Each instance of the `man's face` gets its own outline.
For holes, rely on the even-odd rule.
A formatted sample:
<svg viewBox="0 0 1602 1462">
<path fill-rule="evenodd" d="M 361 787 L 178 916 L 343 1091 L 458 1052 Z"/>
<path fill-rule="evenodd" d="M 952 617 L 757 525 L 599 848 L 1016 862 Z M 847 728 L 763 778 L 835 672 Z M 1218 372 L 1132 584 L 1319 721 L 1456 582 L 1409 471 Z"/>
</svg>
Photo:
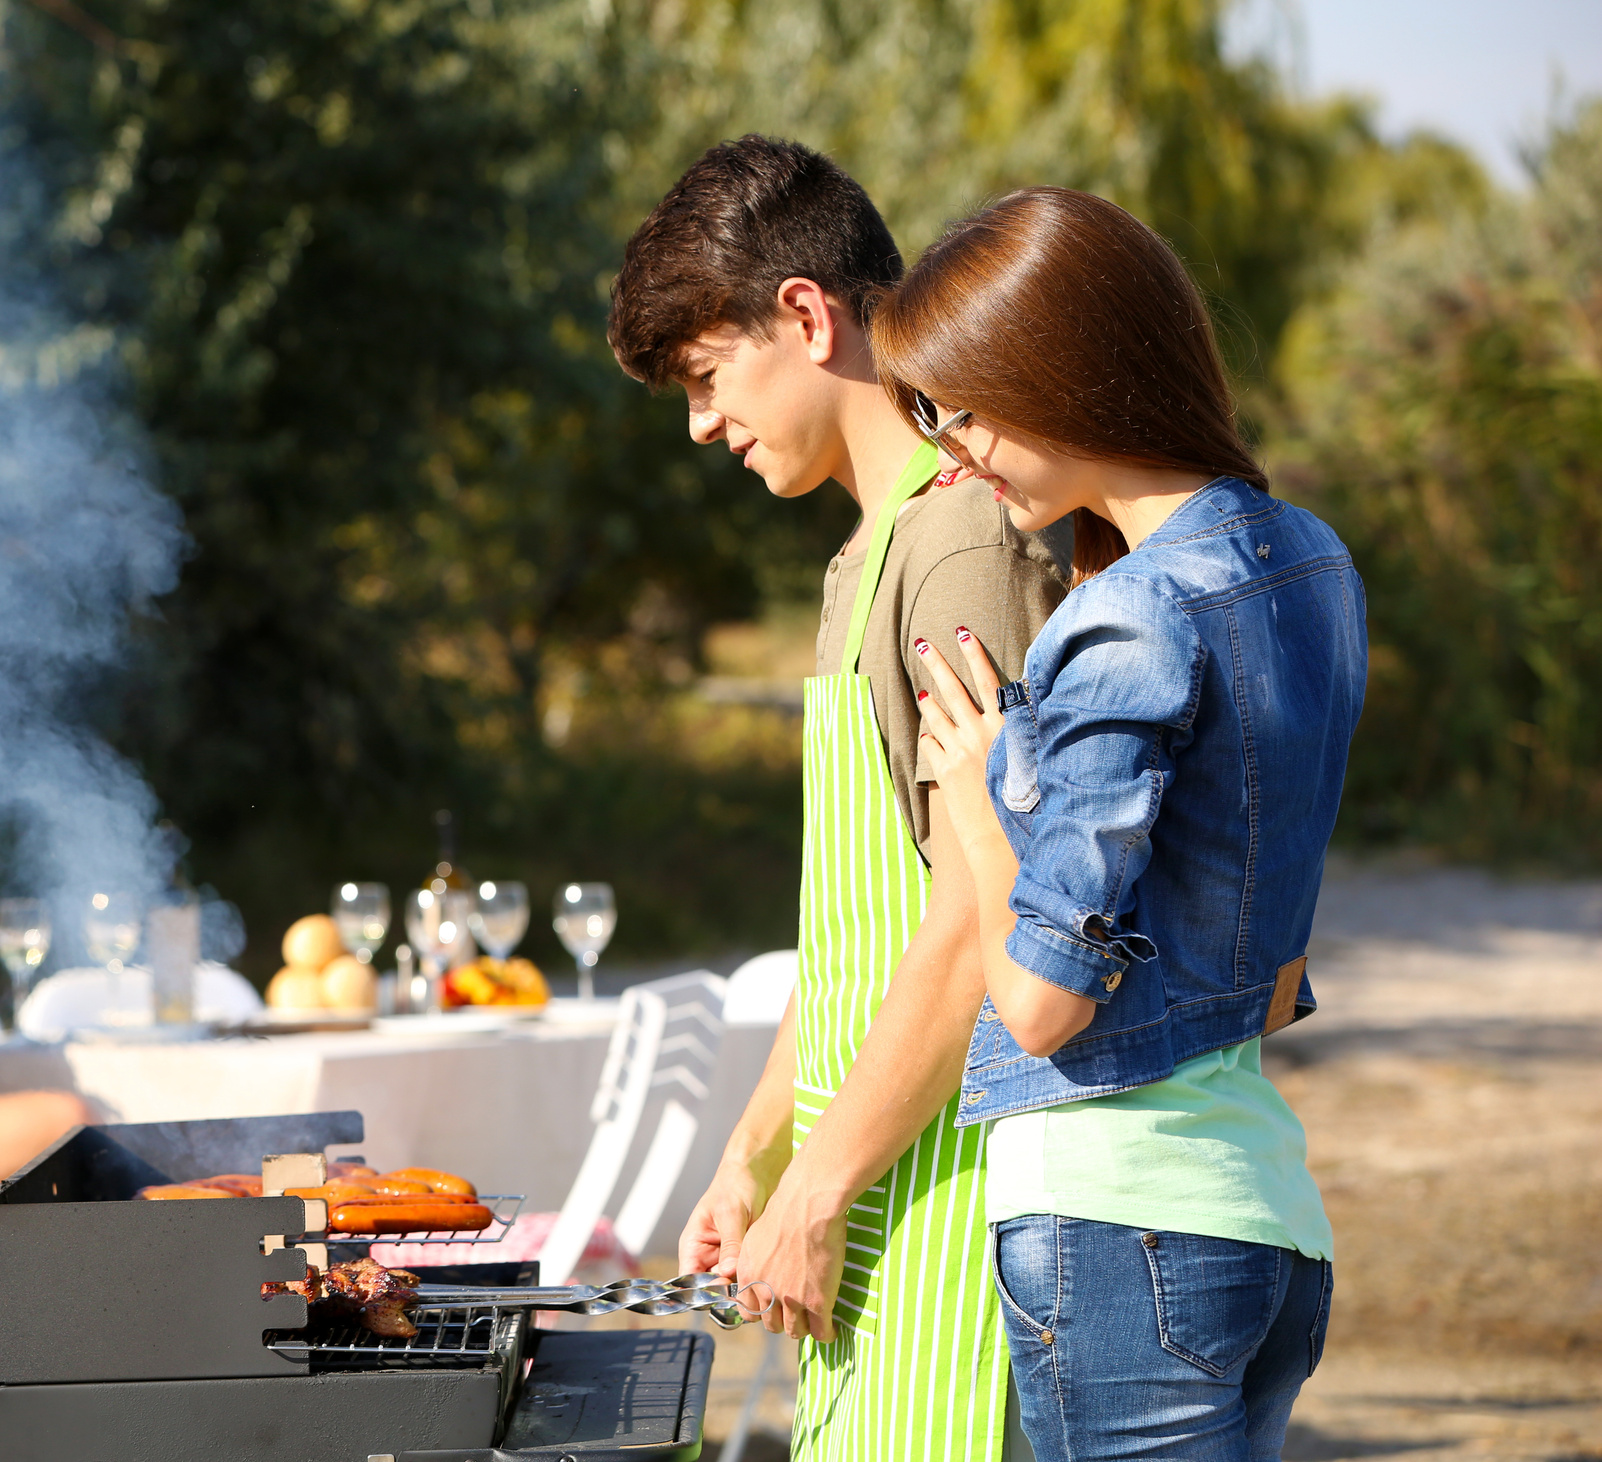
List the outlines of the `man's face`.
<svg viewBox="0 0 1602 1462">
<path fill-rule="evenodd" d="M 842 448 L 832 374 L 817 361 L 805 328 L 788 318 L 780 320 L 772 340 L 757 340 L 733 326 L 718 326 L 696 338 L 687 348 L 683 373 L 676 378 L 687 392 L 690 436 L 702 446 L 722 439 L 747 467 L 761 476 L 772 494 L 786 499 L 811 491 L 836 472 Z"/>
</svg>

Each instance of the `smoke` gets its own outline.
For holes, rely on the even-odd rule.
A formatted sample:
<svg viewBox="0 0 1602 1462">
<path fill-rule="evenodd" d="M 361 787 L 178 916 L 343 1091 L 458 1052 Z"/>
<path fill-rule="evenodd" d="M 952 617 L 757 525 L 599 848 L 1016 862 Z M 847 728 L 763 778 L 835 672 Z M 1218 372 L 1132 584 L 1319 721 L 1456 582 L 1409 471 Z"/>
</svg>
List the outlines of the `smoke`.
<svg viewBox="0 0 1602 1462">
<path fill-rule="evenodd" d="M 155 600 L 175 586 L 187 542 L 178 507 L 152 485 L 150 454 L 139 430 L 117 403 L 119 375 L 112 336 L 69 320 L 38 266 L 43 208 L 38 179 L 14 149 L 0 148 L 0 831 L 0 873 L 6 893 L 49 898 L 60 943 L 72 948 L 93 892 L 127 893 L 144 905 L 167 891 L 183 849 L 181 837 L 159 825 L 157 799 L 134 765 L 114 751 L 94 728 L 105 722 L 113 675 L 126 662 L 131 617 L 152 613 Z M 208 909 L 207 925 L 233 948 L 206 951 L 231 956 L 243 941 L 228 932 L 230 909 Z"/>
</svg>

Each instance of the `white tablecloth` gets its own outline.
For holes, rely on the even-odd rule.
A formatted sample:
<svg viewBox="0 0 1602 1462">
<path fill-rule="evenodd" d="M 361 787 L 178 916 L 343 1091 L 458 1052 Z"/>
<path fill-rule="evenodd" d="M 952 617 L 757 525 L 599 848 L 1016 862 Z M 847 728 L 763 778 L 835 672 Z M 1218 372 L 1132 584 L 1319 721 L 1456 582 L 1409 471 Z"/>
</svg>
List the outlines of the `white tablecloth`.
<svg viewBox="0 0 1602 1462">
<path fill-rule="evenodd" d="M 365 1115 L 364 1156 L 381 1169 L 417 1164 L 462 1172 L 486 1192 L 524 1192 L 530 1212 L 561 1207 L 594 1130 L 588 1113 L 610 1036 L 609 1027 L 528 1023 L 488 1035 L 307 1034 L 166 1045 L 69 1044 L 48 1047 L 13 1044 L 0 1047 L 0 1092 L 43 1087 L 74 1090 L 99 1105 L 110 1121 L 146 1122 L 354 1109 Z M 670 1252 L 692 1205 L 709 1181 L 724 1143 L 760 1074 L 776 1030 L 773 1026 L 729 1028 L 694 1149 L 649 1247 L 654 1252 Z M 633 1175 L 625 1169 L 614 1211 Z"/>
</svg>

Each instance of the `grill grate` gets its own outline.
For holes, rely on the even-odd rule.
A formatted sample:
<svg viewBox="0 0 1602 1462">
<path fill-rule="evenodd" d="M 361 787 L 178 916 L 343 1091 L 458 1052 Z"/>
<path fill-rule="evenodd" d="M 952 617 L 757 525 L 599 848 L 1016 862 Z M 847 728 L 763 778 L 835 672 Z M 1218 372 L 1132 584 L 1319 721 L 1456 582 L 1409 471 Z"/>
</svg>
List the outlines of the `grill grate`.
<svg viewBox="0 0 1602 1462">
<path fill-rule="evenodd" d="M 419 1332 L 411 1338 L 378 1336 L 351 1322 L 311 1332 L 267 1332 L 266 1347 L 296 1362 L 310 1363 L 314 1369 L 436 1367 L 455 1365 L 483 1366 L 508 1353 L 516 1345 L 526 1320 L 523 1313 L 504 1313 L 490 1307 L 467 1306 L 412 1316 Z"/>
<path fill-rule="evenodd" d="M 343 1245 L 367 1247 L 376 1244 L 420 1243 L 425 1244 L 482 1244 L 498 1242 L 506 1236 L 521 1210 L 526 1196 L 521 1194 L 478 1195 L 478 1201 L 491 1209 L 495 1219 L 484 1230 L 474 1233 L 447 1231 L 373 1235 L 350 1235 L 331 1230 L 327 1241 Z"/>
</svg>

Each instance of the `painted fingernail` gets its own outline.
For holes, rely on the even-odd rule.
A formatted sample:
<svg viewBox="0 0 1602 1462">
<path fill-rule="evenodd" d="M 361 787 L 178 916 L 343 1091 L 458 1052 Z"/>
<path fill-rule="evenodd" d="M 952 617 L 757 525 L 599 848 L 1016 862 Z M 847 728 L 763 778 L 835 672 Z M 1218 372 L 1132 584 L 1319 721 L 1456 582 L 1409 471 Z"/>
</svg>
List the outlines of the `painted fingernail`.
<svg viewBox="0 0 1602 1462">
<path fill-rule="evenodd" d="M 956 630 L 956 637 L 959 642 L 968 642 L 972 637 L 971 633 L 965 626 L 958 626 Z"/>
<path fill-rule="evenodd" d="M 929 692 L 921 689 L 917 694 L 917 699 L 920 703 L 929 698 Z"/>
<path fill-rule="evenodd" d="M 930 647 L 927 641 L 920 637 L 914 639 L 914 649 L 921 655 L 925 655 Z"/>
</svg>

